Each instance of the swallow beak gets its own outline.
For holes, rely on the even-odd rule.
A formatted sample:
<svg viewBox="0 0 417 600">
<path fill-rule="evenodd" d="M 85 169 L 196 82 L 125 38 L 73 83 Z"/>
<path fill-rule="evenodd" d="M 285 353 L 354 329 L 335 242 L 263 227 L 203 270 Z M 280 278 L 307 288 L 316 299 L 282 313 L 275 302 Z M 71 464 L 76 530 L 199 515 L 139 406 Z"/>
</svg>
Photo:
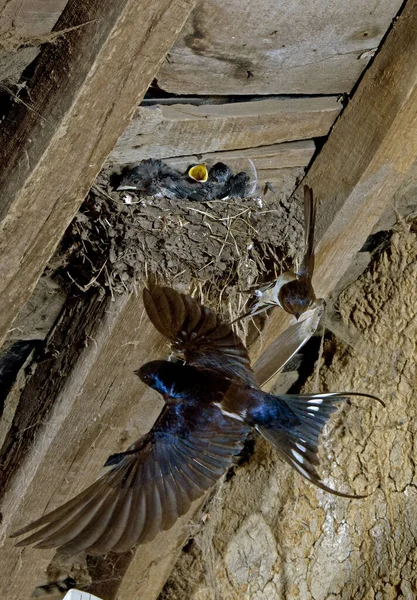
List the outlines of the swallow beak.
<svg viewBox="0 0 417 600">
<path fill-rule="evenodd" d="M 298 321 L 301 315 L 301 313 L 294 313 L 294 315 L 297 321 Z"/>
<path fill-rule="evenodd" d="M 189 169 L 188 174 L 189 177 L 194 180 L 200 182 L 206 182 L 208 178 L 208 172 L 206 166 L 203 164 L 197 164 Z"/>
<path fill-rule="evenodd" d="M 116 187 L 116 191 L 130 191 L 139 189 L 135 186 L 129 185 L 122 185 L 117 188 Z"/>
</svg>

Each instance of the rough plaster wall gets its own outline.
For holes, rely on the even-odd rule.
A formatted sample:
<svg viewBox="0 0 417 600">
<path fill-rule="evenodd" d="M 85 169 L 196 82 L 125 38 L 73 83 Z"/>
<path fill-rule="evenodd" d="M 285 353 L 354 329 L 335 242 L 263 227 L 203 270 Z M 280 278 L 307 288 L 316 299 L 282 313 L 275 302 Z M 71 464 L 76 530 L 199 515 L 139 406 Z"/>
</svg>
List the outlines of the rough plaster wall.
<svg viewBox="0 0 417 600">
<path fill-rule="evenodd" d="M 392 237 L 389 246 L 382 251 L 363 276 L 346 290 L 340 300 L 340 311 L 345 321 L 353 324 L 361 333 L 355 349 L 338 346 L 331 351 L 330 366 L 321 365 L 320 389 L 368 391 L 384 398 L 387 409 L 368 402 L 353 402 L 335 416 L 323 443 L 324 481 L 343 490 L 352 489 L 357 493 L 377 489 L 372 495 L 362 500 L 351 500 L 335 497 L 314 488 L 295 473 L 262 441 L 257 444 L 256 451 L 247 464 L 236 469 L 236 474 L 213 493 L 213 499 L 206 507 L 196 533 L 179 560 L 160 599 L 227 600 L 245 599 L 268 600 L 372 600 L 415 599 L 417 595 L 417 496 L 415 466 L 417 451 L 416 388 L 417 282 L 417 234 L 400 225 Z"/>
</svg>

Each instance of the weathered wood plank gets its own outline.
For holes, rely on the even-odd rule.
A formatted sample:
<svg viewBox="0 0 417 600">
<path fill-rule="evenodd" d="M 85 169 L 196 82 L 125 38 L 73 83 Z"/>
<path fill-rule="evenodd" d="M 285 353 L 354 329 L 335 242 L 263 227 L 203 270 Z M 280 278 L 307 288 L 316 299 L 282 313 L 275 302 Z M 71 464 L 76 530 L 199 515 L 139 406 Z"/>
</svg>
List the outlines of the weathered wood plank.
<svg viewBox="0 0 417 600">
<path fill-rule="evenodd" d="M 248 159 L 252 160 L 258 172 L 263 171 L 276 170 L 308 165 L 315 151 L 315 145 L 312 139 L 295 142 L 290 142 L 240 150 L 231 150 L 223 152 L 215 152 L 196 155 L 186 156 L 164 159 L 167 164 L 180 171 L 184 171 L 190 164 L 201 162 L 211 165 L 218 161 L 225 162 L 235 173 L 239 170 L 249 170 Z"/>
<path fill-rule="evenodd" d="M 334 127 L 330 136 L 308 173 L 306 180 L 312 187 L 319 202 L 316 233 L 318 242 L 314 284 L 317 295 L 325 298 L 331 293 L 389 203 L 417 158 L 417 35 L 417 0 L 408 0 L 404 10 L 369 69 L 360 83 L 353 98 Z M 276 309 L 269 320 L 262 339 L 264 349 L 288 326 L 289 318 L 283 311 Z M 257 374 L 262 381 L 270 375 L 263 370 Z M 258 355 L 262 352 L 259 341 L 253 351 Z M 273 353 L 273 344 L 267 351 Z"/>
<path fill-rule="evenodd" d="M 42 348 L 42 354 L 31 364 L 31 375 L 28 374 L 28 384 L 21 390 L 16 410 L 9 428 L 0 447 L 0 463 L 2 467 L 0 474 L 0 500 L 31 446 L 42 423 L 47 420 L 55 398 L 61 390 L 70 372 L 85 346 L 94 338 L 96 326 L 100 321 L 106 308 L 106 303 L 98 300 L 97 293 L 90 293 L 81 298 L 72 297 L 67 300 L 54 326 L 49 333 Z"/>
<path fill-rule="evenodd" d="M 3 520 L 0 553 L 0 563 L 8 577 L 0 585 L 3 599 L 29 598 L 35 586 L 43 580 L 43 571 L 55 552 L 15 548 L 13 540 L 3 537 L 19 525 L 68 499 L 96 478 L 108 455 L 123 448 L 150 428 L 161 408 L 159 398 L 138 380 L 133 371 L 150 358 L 164 355 L 166 345 L 144 314 L 141 297 L 133 295 L 108 305 L 103 319 L 90 344 L 83 352 L 54 402 L 53 408 L 46 427 L 40 432 L 31 451 L 26 453 L 18 472 L 11 482 L 2 504 Z M 144 564 L 142 573 L 146 573 L 146 564 Z"/>
<path fill-rule="evenodd" d="M 62 29 L 88 22 L 85 26 L 70 32 L 53 47 L 44 47 L 29 85 L 28 106 L 16 105 L 3 123 L 0 132 L 0 297 L 3 308 L 0 319 L 0 340 L 4 338 L 16 315 L 29 296 L 53 251 L 129 119 L 192 8 L 194 0 L 144 0 L 139 3 L 134 0 L 90 0 L 83 2 L 71 0 L 56 27 Z"/>
<path fill-rule="evenodd" d="M 39 51 L 39 46 L 55 25 L 68 0 L 0 0 L 0 81 L 10 78 L 18 77 L 26 66 L 36 57 Z"/>
<path fill-rule="evenodd" d="M 187 514 L 180 518 L 170 530 L 161 533 L 151 542 L 138 547 L 126 569 L 113 596 L 114 600 L 135 600 L 142 598 L 149 600 L 156 600 L 160 593 L 173 568 L 183 546 L 189 535 L 189 522 L 201 507 L 203 500 L 199 499 L 193 503 Z M 91 587 L 92 591 L 104 595 L 105 587 L 99 583 Z"/>
<path fill-rule="evenodd" d="M 296 167 L 306 167 L 312 159 L 315 149 L 315 144 L 311 139 L 297 142 L 290 142 L 251 149 L 209 153 L 200 155 L 172 158 L 163 161 L 180 171 L 185 171 L 190 164 L 203 162 L 210 166 L 219 161 L 225 162 L 236 173 L 243 170 L 250 174 L 253 180 L 252 167 L 248 159 L 252 161 L 256 169 L 257 185 L 257 193 L 262 197 L 267 190 L 266 183 L 271 191 L 278 190 L 286 181 L 289 170 L 294 171 L 294 177 L 303 177 L 302 168 L 296 174 Z"/>
<path fill-rule="evenodd" d="M 370 50 L 376 48 L 402 4 L 401 0 L 382 0 L 371 3 L 367 0 L 335 0 L 330 3 L 326 0 L 313 0 L 301 3 L 297 0 L 290 0 L 278 3 L 274 0 L 266 0 L 242 4 L 241 0 L 200 0 L 185 26 L 177 42 L 170 52 L 168 63 L 163 64 L 157 76 L 159 86 L 167 91 L 179 94 L 323 94 L 349 92 L 357 80 L 372 54 Z"/>
<path fill-rule="evenodd" d="M 342 106 L 334 96 L 314 98 L 274 99 L 217 105 L 163 105 L 147 107 L 139 107 L 134 118 L 121 137 L 109 158 L 110 162 L 117 164 L 128 164 L 148 158 L 163 158 L 221 151 L 252 148 L 296 140 L 304 140 L 327 135 Z"/>
<path fill-rule="evenodd" d="M 199 499 L 194 502 L 187 514 L 180 518 L 171 530 L 160 533 L 153 541 L 138 548 L 135 553 L 115 596 L 115 600 L 137 600 L 137 598 L 146 598 L 146 600 L 157 600 L 176 562 L 180 552 L 189 535 L 189 522 L 201 507 L 203 500 Z M 138 578 L 138 571 L 142 576 Z M 145 565 L 146 569 L 142 570 Z"/>
</svg>

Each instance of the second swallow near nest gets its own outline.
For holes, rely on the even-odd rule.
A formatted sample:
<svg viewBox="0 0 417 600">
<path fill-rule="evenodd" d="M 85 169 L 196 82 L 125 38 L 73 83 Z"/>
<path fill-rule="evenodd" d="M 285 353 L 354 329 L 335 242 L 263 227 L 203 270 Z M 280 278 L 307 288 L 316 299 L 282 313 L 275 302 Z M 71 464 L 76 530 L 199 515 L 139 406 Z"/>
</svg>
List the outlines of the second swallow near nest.
<svg viewBox="0 0 417 600">
<path fill-rule="evenodd" d="M 156 286 L 144 292 L 144 303 L 147 314 L 156 329 L 168 339 L 179 361 L 154 360 L 145 364 L 136 372 L 141 381 L 159 393 L 166 403 L 150 432 L 140 438 L 124 452 L 110 456 L 106 464 L 108 472 L 73 499 L 14 533 L 13 537 L 33 532 L 17 544 L 23 546 L 34 543 L 38 548 L 58 548 L 70 555 L 84 550 L 88 554 L 103 554 L 109 551 L 124 552 L 137 544 L 152 540 L 159 531 L 168 529 L 189 510 L 191 503 L 211 488 L 234 463 L 236 455 L 240 453 L 248 433 L 253 429 L 264 437 L 299 474 L 325 491 L 348 498 L 359 497 L 332 489 L 323 483 L 317 470 L 319 437 L 330 415 L 350 396 L 375 397 L 365 394 L 349 392 L 294 395 L 272 395 L 261 390 L 251 366 L 247 349 L 230 324 L 223 322 L 217 314 L 188 295 L 181 294 L 170 288 Z"/>
<path fill-rule="evenodd" d="M 279 306 L 298 320 L 303 313 L 324 303 L 324 299 L 317 299 L 312 283 L 312 279 L 314 271 L 314 237 L 316 213 L 316 201 L 313 196 L 312 190 L 307 184 L 304 188 L 304 218 L 305 246 L 304 255 L 298 272 L 287 271 L 281 274 L 275 282 L 256 292 L 258 299 L 254 306 L 236 321 L 248 316 L 254 316 L 261 313 L 274 306 Z"/>
</svg>

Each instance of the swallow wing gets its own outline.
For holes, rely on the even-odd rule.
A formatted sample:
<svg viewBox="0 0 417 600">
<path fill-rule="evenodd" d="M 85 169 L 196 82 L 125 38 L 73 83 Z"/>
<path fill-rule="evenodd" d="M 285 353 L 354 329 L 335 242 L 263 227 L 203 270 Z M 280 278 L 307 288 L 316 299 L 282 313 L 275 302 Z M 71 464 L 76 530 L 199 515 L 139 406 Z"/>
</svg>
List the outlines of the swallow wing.
<svg viewBox="0 0 417 600">
<path fill-rule="evenodd" d="M 13 537 L 37 530 L 16 545 L 23 546 L 35 543 L 36 548 L 56 548 L 71 555 L 83 551 L 92 554 L 103 554 L 109 551 L 124 552 L 136 544 L 152 540 L 159 531 L 169 529 L 179 517 L 187 512 L 192 502 L 204 494 L 226 471 L 233 463 L 234 456 L 240 452 L 249 427 L 236 420 L 225 416 L 211 404 L 197 413 L 184 403 L 166 406 L 150 432 L 141 438 L 125 452 L 111 456 L 106 463 L 107 471 L 100 479 L 70 501 L 16 532 Z"/>
<path fill-rule="evenodd" d="M 304 188 L 304 213 L 305 245 L 305 251 L 302 263 L 299 270 L 298 275 L 304 278 L 310 282 L 313 275 L 315 258 L 314 255 L 314 238 L 315 226 L 317 207 L 317 203 L 313 195 L 313 191 L 309 186 L 305 185 Z"/>
<path fill-rule="evenodd" d="M 284 368 L 289 361 L 315 333 L 317 329 L 324 311 L 324 303 L 320 303 L 312 310 L 307 312 L 305 317 L 301 320 L 290 326 L 273 341 L 260 356 L 254 365 L 254 370 L 261 387 L 267 383 L 273 377 Z"/>
<path fill-rule="evenodd" d="M 250 385 L 258 385 L 251 367 L 247 349 L 241 340 L 234 332 L 231 325 L 222 321 L 216 313 L 207 307 L 203 306 L 190 296 L 182 294 L 171 288 L 155 286 L 149 290 L 145 288 L 143 294 L 145 307 L 148 315 L 155 328 L 171 342 L 173 350 L 183 357 L 185 361 L 191 365 L 206 371 L 211 371 L 229 378 L 239 379 Z"/>
</svg>

